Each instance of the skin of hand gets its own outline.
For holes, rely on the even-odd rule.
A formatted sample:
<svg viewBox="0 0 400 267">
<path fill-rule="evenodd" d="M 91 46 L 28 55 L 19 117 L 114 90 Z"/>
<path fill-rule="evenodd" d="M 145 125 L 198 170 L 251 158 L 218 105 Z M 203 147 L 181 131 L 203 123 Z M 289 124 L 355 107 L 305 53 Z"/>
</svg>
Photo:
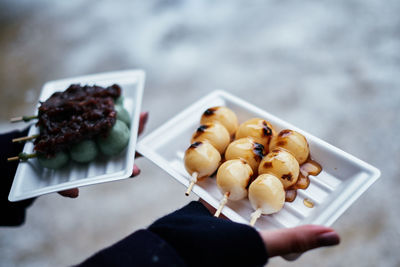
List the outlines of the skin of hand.
<svg viewBox="0 0 400 267">
<path fill-rule="evenodd" d="M 77 198 L 79 195 L 79 189 L 77 188 L 72 188 L 74 189 L 70 189 L 58 192 L 61 196 L 72 198 Z M 149 113 L 147 112 L 142 112 L 140 115 L 139 125 L 138 134 L 140 135 L 143 131 L 147 122 Z M 135 164 L 133 168 L 133 171 L 131 177 L 132 177 L 136 176 L 140 174 L 140 170 Z M 141 155 L 137 153 L 136 153 L 135 157 L 140 157 Z"/>
<path fill-rule="evenodd" d="M 258 230 L 266 248 L 270 258 L 276 256 L 282 256 L 293 253 L 302 253 L 315 248 L 336 245 L 340 243 L 340 237 L 333 228 L 316 225 L 304 225 L 299 227 L 271 230 Z M 211 214 L 214 214 L 216 209 L 202 199 L 198 200 L 209 210 Z M 222 219 L 227 219 L 226 217 L 221 215 Z"/>
<path fill-rule="evenodd" d="M 266 231 L 264 230 L 259 231 L 262 238 L 267 249 L 269 257 L 281 256 L 293 253 L 302 253 L 312 249 L 327 246 L 332 246 L 340 243 L 340 238 L 333 228 L 316 225 L 304 225 L 299 227 Z"/>
</svg>

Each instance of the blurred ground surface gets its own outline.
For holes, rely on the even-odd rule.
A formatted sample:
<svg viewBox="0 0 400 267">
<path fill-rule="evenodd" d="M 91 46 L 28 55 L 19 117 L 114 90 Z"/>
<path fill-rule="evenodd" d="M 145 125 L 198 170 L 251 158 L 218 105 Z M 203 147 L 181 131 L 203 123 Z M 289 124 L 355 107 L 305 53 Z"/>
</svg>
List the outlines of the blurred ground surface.
<svg viewBox="0 0 400 267">
<path fill-rule="evenodd" d="M 197 99 L 216 88 L 223 88 L 381 169 L 382 177 L 334 225 L 343 238 L 339 247 L 313 251 L 303 255 L 294 265 L 279 258 L 271 260 L 269 266 L 400 266 L 400 221 L 398 189 L 400 185 L 400 144 L 398 134 L 400 130 L 400 25 L 400 2 L 395 0 L 283 1 L 180 1 L 176 0 L 128 1 L 14 1 L 0 1 L 0 111 L 1 131 L 11 128 L 7 121 L 10 116 L 32 113 L 42 85 L 49 80 L 99 72 L 132 68 L 142 68 L 148 72 L 142 109 L 151 111 L 146 134 Z M 184 188 L 146 159 L 140 159 L 136 162 L 142 169 L 141 177 L 81 189 L 80 199 L 70 200 L 55 194 L 40 197 L 28 211 L 26 224 L 19 228 L 4 228 L 0 230 L 0 266 L 63 266 L 78 263 L 96 251 L 118 240 L 135 230 L 146 226 L 155 219 L 189 202 L 183 193 Z"/>
</svg>

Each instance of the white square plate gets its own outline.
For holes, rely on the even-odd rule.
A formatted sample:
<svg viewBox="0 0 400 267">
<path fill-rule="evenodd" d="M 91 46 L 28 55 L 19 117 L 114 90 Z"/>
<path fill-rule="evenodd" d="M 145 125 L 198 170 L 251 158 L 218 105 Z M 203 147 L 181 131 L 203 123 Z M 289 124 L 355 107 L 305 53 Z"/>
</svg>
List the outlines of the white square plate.
<svg viewBox="0 0 400 267">
<path fill-rule="evenodd" d="M 265 119 L 271 123 L 277 131 L 284 129 L 292 129 L 301 133 L 308 139 L 312 158 L 323 166 L 322 172 L 316 177 L 310 176 L 311 183 L 306 190 L 298 190 L 297 197 L 293 203 L 285 202 L 284 208 L 276 214 L 260 216 L 256 224 L 256 228 L 270 229 L 296 226 L 310 223 L 329 226 L 371 185 L 380 177 L 380 171 L 374 167 L 276 117 L 224 91 L 214 91 L 189 107 L 141 140 L 138 144 L 137 150 L 171 175 L 185 186 L 189 184 L 190 176 L 184 168 L 183 159 L 185 150 L 189 147 L 191 135 L 200 124 L 200 117 L 207 108 L 214 106 L 226 106 L 233 110 L 237 115 L 240 123 L 254 117 L 259 117 Z M 248 223 L 250 219 L 250 215 L 253 211 L 248 198 L 235 202 L 229 200 L 222 213 L 230 219 L 237 222 Z M 216 208 L 223 196 L 216 186 L 215 177 L 211 177 L 197 183 L 193 188 L 193 192 Z M 310 199 L 315 203 L 313 208 L 306 207 L 303 203 L 304 198 Z M 182 188 L 182 195 L 186 190 Z"/>
<path fill-rule="evenodd" d="M 71 78 L 49 82 L 44 85 L 39 100 L 44 101 L 56 91 L 63 91 L 68 88 L 70 84 L 79 83 L 82 85 L 90 85 L 109 86 L 113 84 L 117 84 L 121 86 L 124 99 L 124 106 L 131 115 L 131 134 L 129 143 L 127 149 L 119 155 L 109 158 L 103 157 L 99 157 L 93 162 L 86 164 L 82 164 L 74 163 L 70 161 L 68 165 L 58 170 L 52 170 L 41 167 L 35 158 L 25 162 L 21 162 L 18 166 L 9 196 L 9 201 L 17 201 L 41 195 L 68 189 L 127 178 L 132 174 L 133 169 L 139 120 L 145 77 L 145 73 L 140 70 L 126 70 Z M 32 153 L 34 146 L 32 142 L 27 142 L 24 147 L 23 151 L 27 153 Z M 29 131 L 29 136 L 38 133 L 38 128 L 32 125 Z"/>
</svg>

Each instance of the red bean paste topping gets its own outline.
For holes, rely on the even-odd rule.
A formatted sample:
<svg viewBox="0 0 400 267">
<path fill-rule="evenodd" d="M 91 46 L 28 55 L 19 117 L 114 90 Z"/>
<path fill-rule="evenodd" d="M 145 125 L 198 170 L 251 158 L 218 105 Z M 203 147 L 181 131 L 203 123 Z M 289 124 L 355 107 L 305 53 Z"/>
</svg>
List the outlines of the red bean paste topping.
<svg viewBox="0 0 400 267">
<path fill-rule="evenodd" d="M 56 152 L 64 150 L 72 145 L 87 139 L 91 139 L 99 135 L 106 136 L 108 132 L 116 122 L 116 113 L 113 100 L 119 97 L 121 93 L 121 88 L 115 84 L 106 88 L 98 86 L 81 86 L 78 84 L 72 84 L 63 92 L 56 92 L 48 99 L 40 104 L 38 115 L 39 119 L 36 125 L 40 128 L 40 135 L 35 141 L 35 150 L 49 157 L 53 156 Z"/>
</svg>

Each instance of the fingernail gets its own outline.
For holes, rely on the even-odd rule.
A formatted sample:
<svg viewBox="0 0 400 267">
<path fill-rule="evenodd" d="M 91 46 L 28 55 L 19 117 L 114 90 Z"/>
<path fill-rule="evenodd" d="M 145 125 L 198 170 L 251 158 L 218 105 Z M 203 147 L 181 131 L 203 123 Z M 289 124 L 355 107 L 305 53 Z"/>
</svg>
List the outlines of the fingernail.
<svg viewBox="0 0 400 267">
<path fill-rule="evenodd" d="M 327 233 L 320 234 L 317 238 L 318 244 L 321 246 L 331 246 L 339 244 L 340 240 L 340 239 L 337 233 L 335 232 L 325 232 Z"/>
</svg>

